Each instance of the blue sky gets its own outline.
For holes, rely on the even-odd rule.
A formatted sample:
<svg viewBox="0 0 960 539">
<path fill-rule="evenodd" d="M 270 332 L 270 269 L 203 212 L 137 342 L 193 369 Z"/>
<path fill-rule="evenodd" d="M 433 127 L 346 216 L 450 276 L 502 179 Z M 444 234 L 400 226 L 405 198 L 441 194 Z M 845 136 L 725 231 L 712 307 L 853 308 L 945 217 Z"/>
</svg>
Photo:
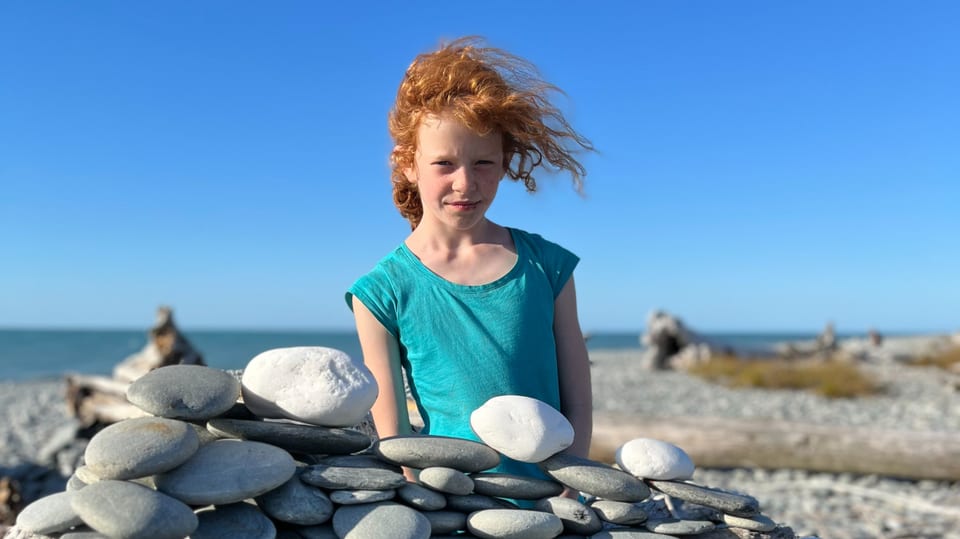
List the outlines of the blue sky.
<svg viewBox="0 0 960 539">
<path fill-rule="evenodd" d="M 600 152 L 582 157 L 588 171 L 585 197 L 577 196 L 566 177 L 543 177 L 537 195 L 505 183 L 489 215 L 495 221 L 541 233 L 582 257 L 576 276 L 583 329 L 642 331 L 647 312 L 658 307 L 676 313 L 697 329 L 713 331 L 817 331 L 830 320 L 842 331 L 955 331 L 960 325 L 960 6 L 952 1 L 762 1 L 510 2 L 124 2 L 8 1 L 0 4 L 0 327 L 147 327 L 158 304 L 171 304 L 183 327 L 350 329 L 353 322 L 342 291 L 405 237 L 409 229 L 391 203 L 385 120 L 402 73 L 413 57 L 446 39 L 473 33 L 536 63 L 546 78 L 566 90 L 557 103 Z"/>
</svg>

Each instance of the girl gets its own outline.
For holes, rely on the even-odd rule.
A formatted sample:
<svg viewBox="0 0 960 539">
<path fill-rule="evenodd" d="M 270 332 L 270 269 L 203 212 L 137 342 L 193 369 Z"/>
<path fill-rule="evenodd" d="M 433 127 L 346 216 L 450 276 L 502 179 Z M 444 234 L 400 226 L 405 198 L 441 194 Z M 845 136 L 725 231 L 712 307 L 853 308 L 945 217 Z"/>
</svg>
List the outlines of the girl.
<svg viewBox="0 0 960 539">
<path fill-rule="evenodd" d="M 406 240 L 351 287 L 345 296 L 354 313 L 363 356 L 381 389 L 371 415 L 380 438 L 412 433 L 405 400 L 403 373 L 424 424 L 421 433 L 478 440 L 469 425 L 469 414 L 494 395 L 523 395 L 544 401 L 564 413 L 577 433 L 568 452 L 586 458 L 592 433 L 592 398 L 589 362 L 577 315 L 573 271 L 579 259 L 567 250 L 534 234 L 494 223 L 485 216 L 504 177 L 523 182 L 529 192 L 537 190 L 532 171 L 542 165 L 569 172 L 578 191 L 585 171 L 565 144 L 592 151 L 591 143 L 577 133 L 546 97 L 557 88 L 538 79 L 534 66 L 504 51 L 480 46 L 475 39 L 465 38 L 417 57 L 404 75 L 388 125 L 395 144 L 391 157 L 394 202 L 413 230 Z M 536 465 L 504 459 L 496 471 L 544 478 Z"/>
</svg>

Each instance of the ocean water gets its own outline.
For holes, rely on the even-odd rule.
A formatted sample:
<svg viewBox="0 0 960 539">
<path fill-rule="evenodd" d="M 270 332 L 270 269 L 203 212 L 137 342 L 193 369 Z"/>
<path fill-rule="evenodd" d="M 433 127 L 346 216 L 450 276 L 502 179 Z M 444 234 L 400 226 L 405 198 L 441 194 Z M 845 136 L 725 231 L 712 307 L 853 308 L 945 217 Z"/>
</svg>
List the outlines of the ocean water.
<svg viewBox="0 0 960 539">
<path fill-rule="evenodd" d="M 0 329 L 0 380 L 23 380 L 48 377 L 57 377 L 70 372 L 87 374 L 110 375 L 114 366 L 128 356 L 141 350 L 147 343 L 147 331 L 127 330 L 68 330 Z M 355 332 L 351 331 L 236 331 L 183 330 L 186 337 L 203 355 L 208 365 L 225 369 L 241 369 L 257 354 L 273 348 L 300 346 L 324 346 L 340 349 L 354 357 L 360 357 L 360 346 Z M 720 334 L 706 335 L 712 342 L 722 342 L 739 349 L 766 349 L 778 342 L 811 339 L 816 335 L 759 333 L 755 334 Z M 590 334 L 587 344 L 589 350 L 610 349 L 641 349 L 639 333 L 608 332 Z"/>
<path fill-rule="evenodd" d="M 130 355 L 140 351 L 148 342 L 147 332 L 132 330 L 24 330 L 0 329 L 0 380 L 21 380 L 62 375 L 69 372 L 88 374 L 110 375 L 115 365 Z M 339 349 L 358 357 L 361 351 L 355 332 L 261 331 L 185 331 L 185 336 L 202 355 L 209 366 L 227 369 L 240 369 L 259 353 L 274 348 L 297 346 L 325 346 Z"/>
</svg>

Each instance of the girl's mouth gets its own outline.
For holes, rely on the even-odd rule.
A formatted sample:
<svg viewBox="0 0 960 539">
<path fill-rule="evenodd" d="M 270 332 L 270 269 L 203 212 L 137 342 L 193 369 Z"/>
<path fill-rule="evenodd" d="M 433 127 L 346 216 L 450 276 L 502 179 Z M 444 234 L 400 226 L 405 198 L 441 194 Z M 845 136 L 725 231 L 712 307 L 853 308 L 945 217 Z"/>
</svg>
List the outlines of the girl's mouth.
<svg viewBox="0 0 960 539">
<path fill-rule="evenodd" d="M 455 209 L 460 210 L 467 210 L 475 208 L 478 204 L 478 202 L 452 202 L 448 204 Z"/>
</svg>

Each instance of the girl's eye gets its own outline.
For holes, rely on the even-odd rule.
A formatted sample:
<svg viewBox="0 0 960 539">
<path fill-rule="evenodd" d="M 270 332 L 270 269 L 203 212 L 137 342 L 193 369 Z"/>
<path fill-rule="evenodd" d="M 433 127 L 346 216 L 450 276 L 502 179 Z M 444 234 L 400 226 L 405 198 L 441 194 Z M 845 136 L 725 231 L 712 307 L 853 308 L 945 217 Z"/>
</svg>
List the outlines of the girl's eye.
<svg viewBox="0 0 960 539">
<path fill-rule="evenodd" d="M 442 166 L 450 166 L 452 163 L 449 161 L 437 161 L 432 163 L 433 165 Z"/>
<path fill-rule="evenodd" d="M 481 160 L 477 162 L 477 165 L 492 165 L 493 163 L 493 161 L 487 160 Z"/>
</svg>

